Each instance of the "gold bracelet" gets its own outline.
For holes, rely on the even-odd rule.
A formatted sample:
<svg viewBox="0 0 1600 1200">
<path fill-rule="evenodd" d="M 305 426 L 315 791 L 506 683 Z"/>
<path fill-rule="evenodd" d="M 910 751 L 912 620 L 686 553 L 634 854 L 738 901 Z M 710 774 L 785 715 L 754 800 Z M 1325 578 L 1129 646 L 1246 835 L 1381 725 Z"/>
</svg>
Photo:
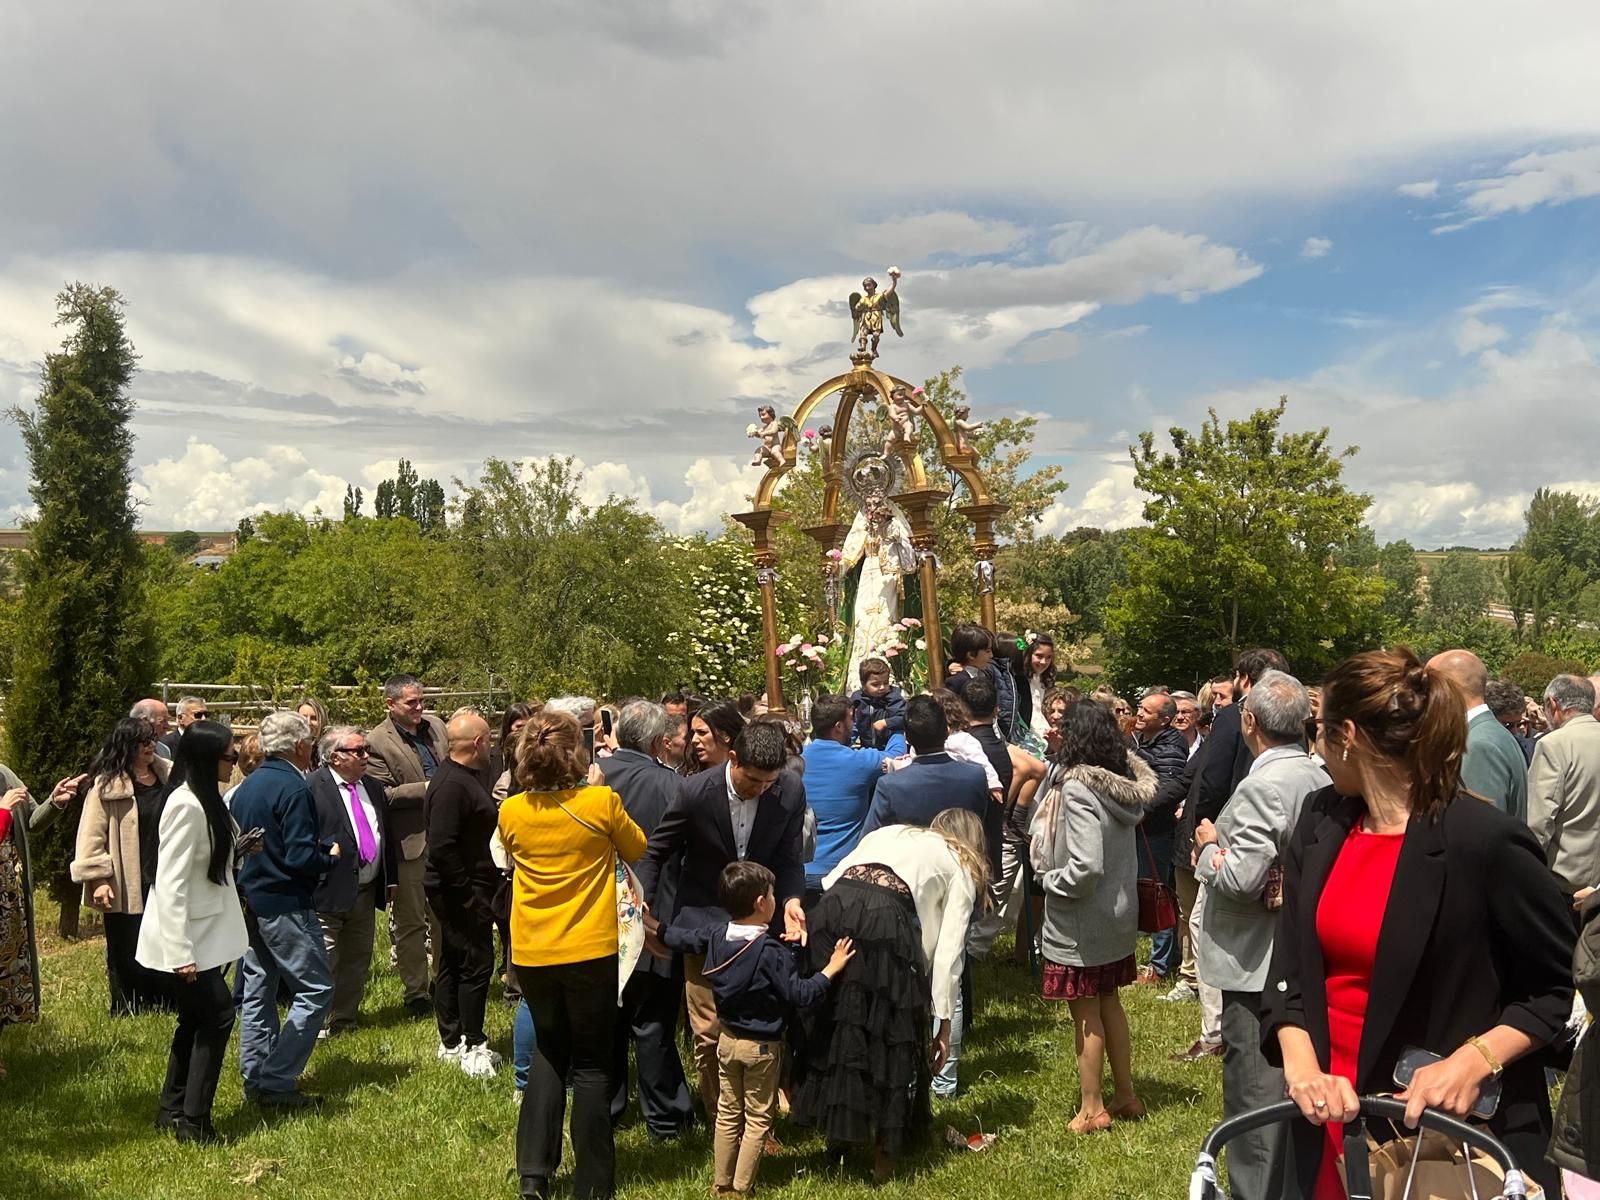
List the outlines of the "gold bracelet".
<svg viewBox="0 0 1600 1200">
<path fill-rule="evenodd" d="M 1464 1044 L 1476 1049 L 1485 1060 L 1490 1069 L 1492 1077 L 1499 1078 L 1503 1072 L 1503 1068 L 1486 1043 L 1481 1037 L 1474 1036 L 1468 1038 Z"/>
</svg>

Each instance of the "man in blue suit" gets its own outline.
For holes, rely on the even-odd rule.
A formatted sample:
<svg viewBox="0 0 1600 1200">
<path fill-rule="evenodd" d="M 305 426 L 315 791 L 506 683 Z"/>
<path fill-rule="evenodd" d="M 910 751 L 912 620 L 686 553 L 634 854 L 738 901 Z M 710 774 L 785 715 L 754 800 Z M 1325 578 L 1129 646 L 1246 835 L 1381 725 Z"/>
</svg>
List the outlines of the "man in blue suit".
<svg viewBox="0 0 1600 1200">
<path fill-rule="evenodd" d="M 914 697 L 907 705 L 906 736 L 917 757 L 907 766 L 886 776 L 878 784 L 862 832 L 863 836 L 880 827 L 899 824 L 928 826 L 936 815 L 946 809 L 966 808 L 982 820 L 991 802 L 984 770 L 976 765 L 954 760 L 945 749 L 948 729 L 942 706 L 929 695 Z"/>
<path fill-rule="evenodd" d="M 814 702 L 811 713 L 813 740 L 804 748 L 805 771 L 804 778 L 807 801 L 816 818 L 816 851 L 805 870 L 807 907 L 819 900 L 823 881 L 860 842 L 875 788 L 884 777 L 884 761 L 906 753 L 905 739 L 898 729 L 888 734 L 885 749 L 853 749 L 849 746 L 853 724 L 853 704 L 844 695 L 825 695 Z"/>
</svg>

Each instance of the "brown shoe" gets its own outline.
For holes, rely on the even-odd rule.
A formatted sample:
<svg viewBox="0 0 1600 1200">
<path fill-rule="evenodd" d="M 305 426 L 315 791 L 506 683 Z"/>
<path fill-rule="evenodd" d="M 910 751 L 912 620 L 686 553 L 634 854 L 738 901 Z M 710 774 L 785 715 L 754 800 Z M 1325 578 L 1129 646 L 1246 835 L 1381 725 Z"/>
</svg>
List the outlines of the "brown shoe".
<svg viewBox="0 0 1600 1200">
<path fill-rule="evenodd" d="M 768 1157 L 777 1155 L 782 1153 L 783 1147 L 776 1137 L 772 1134 L 768 1133 L 765 1138 L 763 1150 L 763 1154 Z"/>
<path fill-rule="evenodd" d="M 1196 1063 L 1211 1057 L 1221 1057 L 1224 1053 L 1223 1043 L 1219 1041 L 1214 1042 L 1201 1039 L 1195 1041 L 1186 1051 L 1169 1056 L 1169 1061 L 1180 1063 Z"/>
<path fill-rule="evenodd" d="M 1135 983 L 1141 985 L 1164 985 L 1167 978 L 1150 967 L 1146 966 L 1139 969 L 1137 973 Z"/>
</svg>

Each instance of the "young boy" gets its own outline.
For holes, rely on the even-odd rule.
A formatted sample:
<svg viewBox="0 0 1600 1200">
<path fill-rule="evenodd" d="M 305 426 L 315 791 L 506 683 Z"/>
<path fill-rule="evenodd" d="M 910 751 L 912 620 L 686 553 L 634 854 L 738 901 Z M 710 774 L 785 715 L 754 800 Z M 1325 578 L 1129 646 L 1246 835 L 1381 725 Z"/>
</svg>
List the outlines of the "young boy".
<svg viewBox="0 0 1600 1200">
<path fill-rule="evenodd" d="M 775 1112 L 786 1011 L 819 1004 L 831 982 L 854 956 L 853 943 L 846 937 L 836 943 L 829 962 L 819 974 L 803 979 L 796 974 L 793 950 L 767 933 L 776 910 L 774 873 L 756 862 L 734 861 L 725 868 L 719 881 L 719 905 L 735 917 L 727 925 L 696 928 L 666 927 L 647 916 L 646 923 L 672 950 L 705 955 L 704 975 L 710 981 L 722 1031 L 718 1047 L 721 1087 L 714 1136 L 714 1195 L 745 1196 L 752 1187 Z"/>
<path fill-rule="evenodd" d="M 996 656 L 996 635 L 986 628 L 975 623 L 963 622 L 955 626 L 950 636 L 951 670 L 945 686 L 961 697 L 972 677 L 986 675 L 994 685 L 997 699 L 996 728 L 1003 741 L 1010 741 L 1015 715 L 1015 683 L 1006 663 Z"/>
<path fill-rule="evenodd" d="M 854 738 L 861 748 L 883 750 L 893 732 L 904 732 L 906 702 L 902 691 L 893 685 L 890 666 L 884 658 L 868 657 L 861 664 L 858 672 L 862 686 L 850 698 L 855 708 Z"/>
</svg>

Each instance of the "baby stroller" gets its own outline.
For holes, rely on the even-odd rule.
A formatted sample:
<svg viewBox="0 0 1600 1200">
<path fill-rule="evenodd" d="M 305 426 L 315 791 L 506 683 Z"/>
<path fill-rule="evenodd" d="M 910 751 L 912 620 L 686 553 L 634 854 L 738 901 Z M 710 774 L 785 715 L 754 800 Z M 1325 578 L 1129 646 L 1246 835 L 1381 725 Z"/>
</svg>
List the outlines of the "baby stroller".
<svg viewBox="0 0 1600 1200">
<path fill-rule="evenodd" d="M 1488 1131 L 1428 1109 L 1421 1118 L 1422 1129 L 1434 1131 L 1494 1162 L 1504 1181 L 1479 1191 L 1476 1181 L 1479 1172 L 1472 1172 L 1474 1194 L 1482 1200 L 1522 1200 L 1543 1194 L 1530 1187 L 1505 1146 Z M 1221 1196 L 1217 1176 L 1217 1156 L 1232 1138 L 1269 1125 L 1302 1119 L 1297 1103 L 1288 1100 L 1226 1120 L 1212 1129 L 1202 1145 L 1190 1183 L 1189 1200 L 1217 1200 Z M 1352 1200 L 1385 1200 L 1374 1196 L 1366 1135 L 1361 1121 L 1346 1126 L 1346 1151 L 1347 1191 Z M 1404 1116 L 1406 1104 L 1386 1097 L 1366 1097 L 1361 1100 L 1361 1116 L 1399 1123 Z M 1394 1200 L 1412 1196 L 1411 1181 L 1408 1177 L 1405 1190 L 1394 1196 Z M 1418 1159 L 1412 1159 L 1413 1174 Z"/>
</svg>

